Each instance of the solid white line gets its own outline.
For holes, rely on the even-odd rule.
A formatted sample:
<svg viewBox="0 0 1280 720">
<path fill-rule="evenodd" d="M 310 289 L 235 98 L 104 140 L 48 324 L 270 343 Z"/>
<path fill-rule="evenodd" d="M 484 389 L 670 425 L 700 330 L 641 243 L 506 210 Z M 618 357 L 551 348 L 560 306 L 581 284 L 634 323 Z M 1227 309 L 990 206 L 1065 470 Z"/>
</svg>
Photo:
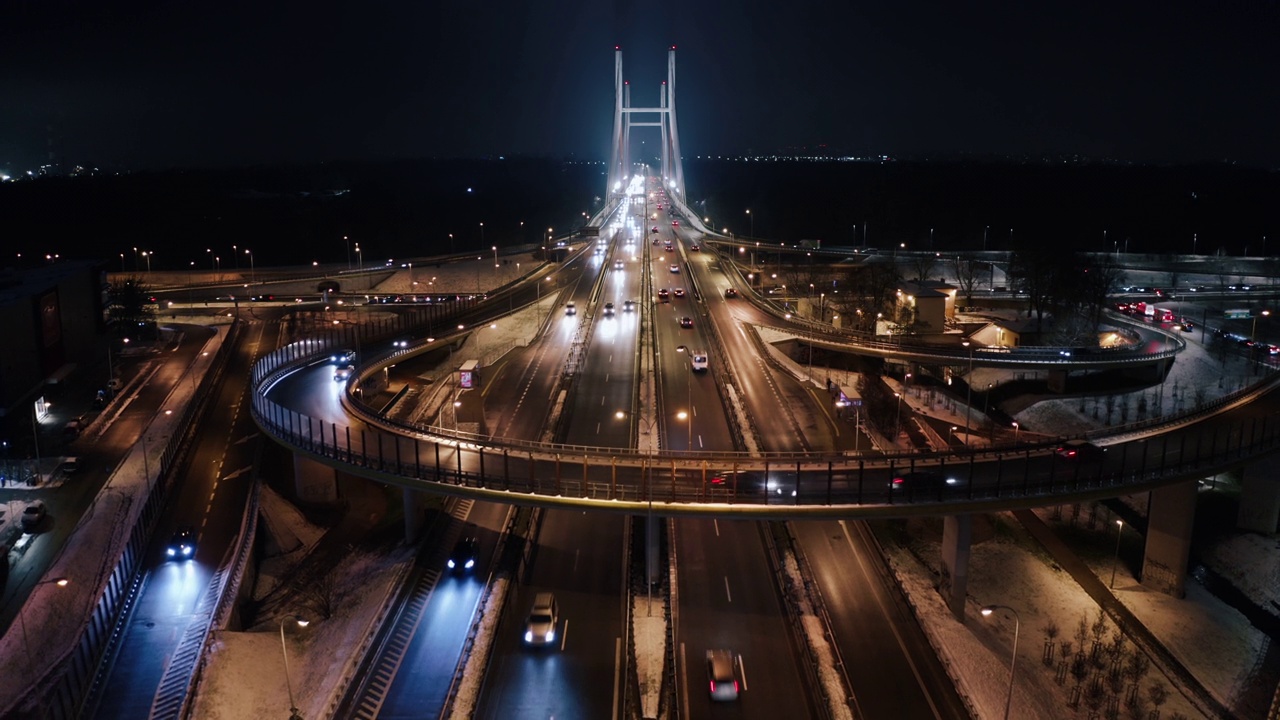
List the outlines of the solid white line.
<svg viewBox="0 0 1280 720">
<path fill-rule="evenodd" d="M 563 653 L 567 642 L 567 632 L 569 624 L 569 620 L 566 618 L 564 622 L 564 629 L 561 642 L 560 649 Z"/>
<path fill-rule="evenodd" d="M 575 550 L 575 555 L 573 567 L 573 571 L 576 573 L 580 556 L 580 549 Z"/>
<path fill-rule="evenodd" d="M 681 642 L 680 648 L 681 681 L 683 692 L 683 707 L 684 713 L 683 717 L 690 717 L 689 704 L 688 681 L 687 673 L 688 669 L 687 663 L 685 643 Z"/>
<path fill-rule="evenodd" d="M 715 532 L 716 536 L 719 537 L 720 533 L 718 525 L 718 519 L 713 518 L 713 525 Z"/>
<path fill-rule="evenodd" d="M 724 583 L 728 602 L 732 603 L 732 599 L 730 590 L 729 581 L 727 575 L 724 578 Z"/>
<path fill-rule="evenodd" d="M 622 637 L 617 637 L 615 643 L 615 663 L 612 710 L 611 716 L 612 720 L 617 720 L 618 715 L 620 671 L 622 647 Z"/>
<path fill-rule="evenodd" d="M 745 670 L 745 664 L 741 655 L 739 653 L 736 657 L 739 667 L 742 683 L 743 692 L 748 690 L 748 685 Z"/>
<path fill-rule="evenodd" d="M 932 697 L 928 691 L 916 665 L 905 647 L 903 640 L 893 621 L 887 622 L 903 652 L 903 653 L 922 692 L 929 704 L 936 719 L 941 717 Z M 838 520 L 849 547 L 865 576 L 872 577 L 872 573 L 868 570 L 859 553 L 857 553 L 845 520 Z M 877 604 L 886 620 L 891 620 L 879 592 L 872 592 Z"/>
</svg>

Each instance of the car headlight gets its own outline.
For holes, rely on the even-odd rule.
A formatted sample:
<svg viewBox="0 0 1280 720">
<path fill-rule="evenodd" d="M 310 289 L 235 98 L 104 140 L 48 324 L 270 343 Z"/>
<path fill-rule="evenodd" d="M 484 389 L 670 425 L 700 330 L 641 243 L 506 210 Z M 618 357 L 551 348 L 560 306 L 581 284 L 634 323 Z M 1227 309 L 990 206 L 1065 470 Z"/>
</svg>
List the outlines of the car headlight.
<svg viewBox="0 0 1280 720">
<path fill-rule="evenodd" d="M 172 548 L 167 548 L 167 555 L 172 558 L 175 554 L 175 550 Z"/>
<path fill-rule="evenodd" d="M 527 630 L 524 636 L 525 642 L 532 642 L 533 638 L 533 634 L 531 630 Z"/>
<path fill-rule="evenodd" d="M 449 559 L 447 563 L 448 567 L 452 570 L 455 566 L 455 563 L 453 559 Z"/>
<path fill-rule="evenodd" d="M 474 567 L 475 561 L 474 559 L 468 559 L 466 563 L 465 564 L 465 569 L 470 569 Z"/>
<path fill-rule="evenodd" d="M 182 548 L 183 555 L 190 556 L 193 552 L 193 548 L 190 546 L 186 546 Z"/>
<path fill-rule="evenodd" d="M 546 633 L 545 638 L 546 642 L 553 642 L 555 638 L 555 632 L 553 628 Z"/>
</svg>

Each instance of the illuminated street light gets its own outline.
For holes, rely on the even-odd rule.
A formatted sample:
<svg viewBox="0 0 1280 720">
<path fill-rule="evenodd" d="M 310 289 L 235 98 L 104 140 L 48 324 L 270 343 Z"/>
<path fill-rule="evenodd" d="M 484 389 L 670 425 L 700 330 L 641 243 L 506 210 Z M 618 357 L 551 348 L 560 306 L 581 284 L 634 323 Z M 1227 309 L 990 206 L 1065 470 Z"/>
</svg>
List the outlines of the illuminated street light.
<svg viewBox="0 0 1280 720">
<path fill-rule="evenodd" d="M 281 619 L 280 624 L 280 634 L 286 679 L 290 708 L 290 720 L 301 720 L 301 715 L 299 715 L 292 693 L 287 651 L 287 646 L 285 640 L 284 628 L 286 620 L 293 619 L 299 628 L 304 628 L 309 625 L 309 621 L 298 617 L 286 617 Z"/>
<path fill-rule="evenodd" d="M 1116 520 L 1117 528 L 1117 536 L 1114 555 L 1113 556 L 1113 564 L 1109 588 L 1113 589 L 1116 575 L 1116 570 L 1118 563 L 1118 555 L 1123 527 L 1123 520 L 1118 519 Z"/>
<path fill-rule="evenodd" d="M 984 617 L 988 617 L 997 610 L 1006 610 L 1013 614 L 1015 618 L 1015 630 L 1012 655 L 1010 665 L 1009 681 L 1004 716 L 1005 720 L 1009 718 L 1010 707 L 1016 667 L 1017 648 L 1020 626 L 1020 618 L 1016 610 L 1010 607 L 1002 605 L 991 605 L 982 608 L 980 612 Z"/>
</svg>

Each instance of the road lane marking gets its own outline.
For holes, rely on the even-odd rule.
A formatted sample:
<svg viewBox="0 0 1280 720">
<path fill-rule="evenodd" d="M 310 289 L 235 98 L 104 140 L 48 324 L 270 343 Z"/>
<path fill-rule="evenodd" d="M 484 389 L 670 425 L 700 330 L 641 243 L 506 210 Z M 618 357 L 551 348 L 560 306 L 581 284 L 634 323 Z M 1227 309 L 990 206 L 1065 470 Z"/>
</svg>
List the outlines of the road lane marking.
<svg viewBox="0 0 1280 720">
<path fill-rule="evenodd" d="M 563 652 L 565 648 L 567 641 L 567 632 L 569 624 L 569 620 L 566 618 L 564 622 L 564 626 L 562 638 L 560 646 L 560 650 Z"/>
<path fill-rule="evenodd" d="M 729 582 L 727 575 L 724 578 L 724 582 L 726 593 L 727 598 L 729 603 L 732 603 L 732 599 L 731 594 Z"/>
<path fill-rule="evenodd" d="M 580 549 L 575 550 L 575 555 L 574 559 L 573 570 L 576 574 L 577 570 L 580 556 Z"/>
<path fill-rule="evenodd" d="M 687 674 L 688 670 L 685 643 L 681 641 L 680 648 L 681 682 L 682 688 L 684 717 L 690 717 L 689 706 L 688 679 Z"/>
<path fill-rule="evenodd" d="M 905 644 L 894 622 L 889 622 L 888 624 L 894 635 L 910 667 L 915 678 L 936 719 L 941 717 L 932 697 L 927 688 L 913 659 L 906 649 Z M 866 577 L 872 577 L 872 573 L 868 569 L 863 561 L 861 554 L 857 552 L 845 520 L 839 520 L 845 539 L 861 570 Z M 889 620 L 889 615 L 879 592 L 873 592 L 877 605 L 885 618 Z"/>
<path fill-rule="evenodd" d="M 745 664 L 741 654 L 736 656 L 742 681 L 742 685 L 743 691 L 747 691 L 749 689 L 745 670 Z"/>
<path fill-rule="evenodd" d="M 614 674 L 612 711 L 611 716 L 612 720 L 617 720 L 618 715 L 619 695 L 619 687 L 622 645 L 622 637 L 617 637 L 615 641 L 615 667 Z"/>
<path fill-rule="evenodd" d="M 718 524 L 718 519 L 713 518 L 713 525 L 715 532 L 715 534 L 718 538 L 720 535 Z"/>
</svg>

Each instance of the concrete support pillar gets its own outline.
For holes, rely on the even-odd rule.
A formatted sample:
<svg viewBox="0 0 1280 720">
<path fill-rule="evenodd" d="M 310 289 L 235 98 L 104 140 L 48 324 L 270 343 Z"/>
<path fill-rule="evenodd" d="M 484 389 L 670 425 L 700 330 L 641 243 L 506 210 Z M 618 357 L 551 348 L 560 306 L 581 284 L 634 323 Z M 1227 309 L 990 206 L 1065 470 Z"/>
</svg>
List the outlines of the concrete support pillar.
<svg viewBox="0 0 1280 720">
<path fill-rule="evenodd" d="M 1198 481 L 1193 480 L 1156 489 L 1151 492 L 1148 526 L 1141 580 L 1143 585 L 1178 598 L 1185 596 L 1185 584 L 1196 504 Z"/>
<path fill-rule="evenodd" d="M 970 515 L 944 516 L 942 544 L 942 567 L 938 590 L 955 618 L 963 623 L 965 615 L 965 607 L 972 528 L 972 520 Z"/>
<path fill-rule="evenodd" d="M 1273 476 L 1269 476 L 1261 464 L 1242 469 L 1241 494 L 1237 522 L 1237 528 L 1268 534 L 1275 533 L 1280 527 L 1280 482 Z"/>
<path fill-rule="evenodd" d="M 402 491 L 403 500 L 405 531 L 405 539 L 407 543 L 414 543 L 419 539 L 425 523 L 425 510 L 429 493 L 404 487 Z"/>
<path fill-rule="evenodd" d="M 334 469 L 300 454 L 294 454 L 295 492 L 299 500 L 307 502 L 333 502 L 338 499 L 336 473 Z"/>
<path fill-rule="evenodd" d="M 646 515 L 646 576 L 650 587 L 657 585 L 661 579 L 660 545 L 659 530 L 661 526 L 659 518 L 650 513 Z"/>
<path fill-rule="evenodd" d="M 1047 376 L 1047 386 L 1050 392 L 1057 393 L 1065 393 L 1068 374 L 1066 370 L 1062 369 L 1049 369 Z"/>
</svg>

